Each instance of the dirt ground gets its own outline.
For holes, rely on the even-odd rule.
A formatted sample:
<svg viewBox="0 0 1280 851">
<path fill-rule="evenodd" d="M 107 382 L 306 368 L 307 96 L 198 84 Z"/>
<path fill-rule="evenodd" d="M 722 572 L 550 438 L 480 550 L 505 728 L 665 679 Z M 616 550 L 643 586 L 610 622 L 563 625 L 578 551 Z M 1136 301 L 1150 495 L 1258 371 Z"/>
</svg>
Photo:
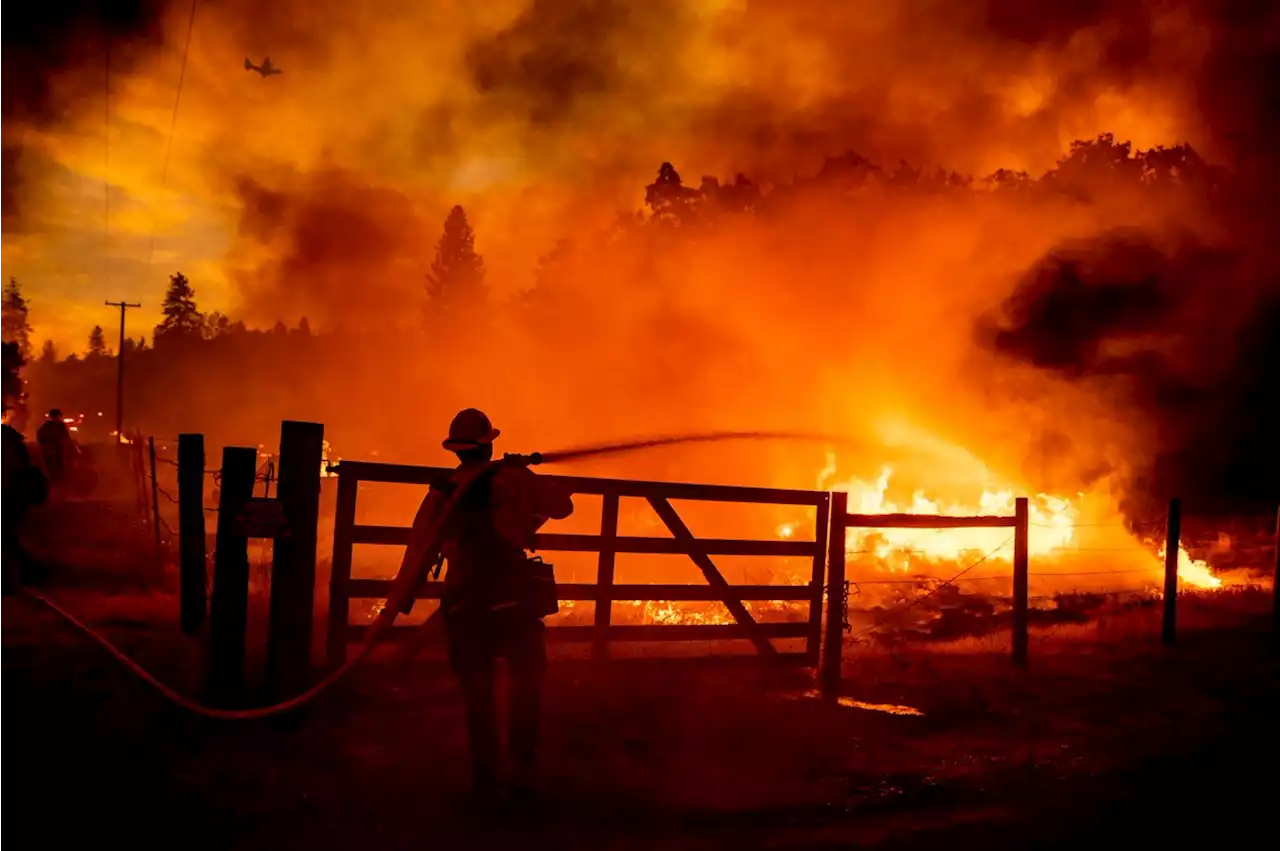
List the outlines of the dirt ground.
<svg viewBox="0 0 1280 851">
<path fill-rule="evenodd" d="M 452 683 L 436 665 L 376 666 L 297 716 L 270 722 L 235 724 L 204 721 L 174 709 L 26 597 L 6 597 L 3 606 L 3 746 L 5 836 L 39 837 L 40 844 L 126 843 L 133 848 L 608 848 L 1065 847 L 1087 841 L 1213 841 L 1220 846 L 1268 835 L 1264 821 L 1274 800 L 1280 682 L 1267 631 L 1267 592 L 1244 592 L 1190 605 L 1179 645 L 1170 651 L 1155 644 L 1150 613 L 1138 612 L 1084 627 L 1033 634 L 1031 670 L 1014 672 L 999 638 L 888 650 L 851 646 L 845 673 L 847 694 L 863 702 L 910 706 L 922 716 L 823 704 L 805 695 L 808 679 L 766 676 L 754 665 L 711 666 L 638 661 L 553 663 L 548 679 L 542 811 L 517 819 L 469 820 L 457 801 L 467 777 L 461 709 Z M 170 682 L 186 688 L 198 683 L 199 647 L 177 633 L 171 597 L 55 587 L 49 591 Z"/>
</svg>

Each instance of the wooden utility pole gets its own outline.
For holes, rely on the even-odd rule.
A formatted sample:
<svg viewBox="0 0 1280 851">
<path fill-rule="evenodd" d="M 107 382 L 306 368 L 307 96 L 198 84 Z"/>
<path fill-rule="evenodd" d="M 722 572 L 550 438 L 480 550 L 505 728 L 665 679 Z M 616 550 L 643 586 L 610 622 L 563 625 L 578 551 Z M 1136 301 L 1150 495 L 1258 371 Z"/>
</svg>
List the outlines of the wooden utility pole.
<svg viewBox="0 0 1280 851">
<path fill-rule="evenodd" d="M 203 501 L 203 481 L 205 461 L 204 438 L 202 434 L 179 434 L 178 450 L 179 545 L 180 549 L 180 619 L 183 632 L 189 635 L 195 634 L 203 624 L 207 613 L 206 568 L 206 526 Z"/>
<path fill-rule="evenodd" d="M 1175 643 L 1178 587 L 1178 560 L 1180 548 L 1180 531 L 1181 515 L 1180 500 L 1175 498 L 1170 500 L 1168 510 L 1165 562 L 1164 598 L 1162 632 L 1162 643 L 1169 647 Z"/>
<path fill-rule="evenodd" d="M 119 302 L 104 302 L 107 306 L 120 308 L 120 324 L 119 347 L 117 353 L 117 387 L 116 410 L 116 442 L 120 444 L 123 440 L 123 418 L 125 339 L 126 311 L 131 308 L 141 308 L 141 303 L 128 303 L 123 301 Z"/>
<path fill-rule="evenodd" d="M 277 497 L 285 522 L 284 534 L 275 538 L 270 592 L 267 661 L 268 678 L 278 695 L 299 692 L 305 688 L 310 671 L 321 469 L 323 446 L 323 424 L 285 421 L 282 425 L 279 459 Z"/>
</svg>

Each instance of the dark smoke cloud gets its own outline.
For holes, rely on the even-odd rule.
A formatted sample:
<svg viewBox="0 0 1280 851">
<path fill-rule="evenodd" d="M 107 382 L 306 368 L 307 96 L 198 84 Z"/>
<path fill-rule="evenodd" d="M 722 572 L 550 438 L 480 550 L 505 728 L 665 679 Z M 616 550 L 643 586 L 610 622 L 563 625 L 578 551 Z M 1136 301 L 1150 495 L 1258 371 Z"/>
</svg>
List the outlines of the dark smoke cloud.
<svg viewBox="0 0 1280 851">
<path fill-rule="evenodd" d="M 1116 393 L 1116 413 L 1130 420 L 1148 442 L 1149 456 L 1138 460 L 1127 488 L 1124 508 L 1135 517 L 1151 517 L 1169 497 L 1179 496 L 1200 513 L 1271 511 L 1280 497 L 1280 344 L 1280 290 L 1273 270 L 1258 279 L 1256 269 L 1263 268 L 1246 248 L 1210 246 L 1188 235 L 1165 241 L 1130 232 L 1057 248 L 1030 269 L 1004 306 L 1002 320 L 980 325 L 982 337 L 999 353 L 1076 382 L 1092 382 L 1100 393 Z"/>
<path fill-rule="evenodd" d="M 1136 232 L 1058 248 L 1029 271 L 1004 306 L 1009 325 L 994 331 L 993 344 L 1002 353 L 1072 377 L 1112 370 L 1111 359 L 1104 354 L 1106 342 L 1147 334 L 1159 328 L 1191 271 Z"/>
<path fill-rule="evenodd" d="M 1120 58 L 1133 54 L 1132 48 L 1149 37 L 1149 5 L 1139 0 L 1042 0 L 1034 4 L 1011 0 L 986 0 L 983 21 L 986 27 L 996 35 L 1030 44 L 1064 44 L 1079 30 L 1108 21 L 1120 22 L 1122 35 L 1110 50 L 1112 56 Z M 1128 45 L 1131 49 L 1120 49 L 1120 45 Z"/>
<path fill-rule="evenodd" d="M 1029 270 L 1005 305 L 1004 323 L 997 329 L 983 323 L 983 338 L 1005 356 L 1115 396 L 1115 414 L 1143 434 L 1148 452 L 1135 459 L 1123 506 L 1133 518 L 1158 516 L 1166 498 L 1180 496 L 1195 511 L 1272 513 L 1280 495 L 1280 335 L 1280 261 L 1271 245 L 1280 163 L 1280 13 L 1275 3 L 1255 0 L 1186 4 L 1195 21 L 1213 35 L 1209 50 L 1185 73 L 1192 89 L 1190 101 L 1204 130 L 1203 145 L 1238 174 L 1230 193 L 1196 212 L 1219 235 L 1211 242 L 1109 234 L 1089 244 L 1062 246 Z M 1144 6 L 1140 3 L 1022 4 L 1000 1 L 989 6 L 992 27 L 1034 41 L 1068 37 L 1081 20 Z M 1124 49 L 1107 53 L 1110 58 L 1141 57 L 1139 28 L 1121 12 Z"/>
<path fill-rule="evenodd" d="M 1272 180 L 1277 179 L 1280 144 L 1280 6 L 1269 0 L 1236 0 L 1199 6 L 1200 17 L 1215 31 L 1215 45 L 1196 71 L 1196 104 L 1216 143 L 1237 167 L 1265 173 Z M 1273 193 L 1268 192 L 1270 203 L 1274 205 Z"/>
<path fill-rule="evenodd" d="M 3 128 L 3 171 L 0 180 L 3 203 L 3 224 L 6 232 L 22 228 L 23 183 L 38 180 L 48 173 L 50 164 L 26 147 L 21 132 L 28 127 L 43 128 L 61 123 L 79 99 L 90 97 L 102 100 L 108 57 L 112 74 L 127 74 L 141 56 L 161 43 L 160 16 L 164 0 L 127 0 L 105 3 L 94 0 L 67 0 L 53 3 L 11 3 L 5 7 L 0 36 L 3 72 L 0 81 L 0 124 Z"/>
<path fill-rule="evenodd" d="M 552 123 L 572 118 L 578 106 L 594 95 L 610 92 L 628 84 L 628 73 L 619 60 L 625 48 L 618 42 L 638 38 L 640 19 L 657 17 L 665 3 L 637 5 L 618 1 L 577 3 L 534 1 L 512 24 L 497 33 L 473 43 L 466 55 L 466 64 L 474 86 L 493 102 L 494 108 L 518 112 L 536 124 Z"/>
<path fill-rule="evenodd" d="M 416 317 L 414 295 L 420 295 L 427 254 L 413 250 L 413 234 L 428 232 L 418 210 L 405 194 L 392 189 L 369 186 L 341 168 L 332 167 L 314 173 L 281 175 L 278 186 L 268 186 L 249 178 L 240 178 L 235 187 L 243 209 L 240 222 L 240 250 L 263 251 L 271 258 L 240 278 L 239 286 L 249 320 L 268 323 L 278 317 L 294 320 L 303 315 L 324 327 L 387 324 Z"/>
<path fill-rule="evenodd" d="M 127 73 L 139 56 L 161 42 L 160 14 L 166 4 L 161 0 L 122 0 L 106 3 L 95 0 L 61 0 L 55 3 L 32 3 L 10 4 L 5 10 L 1 38 L 3 53 L 3 121 L 24 119 L 47 123 L 60 119 L 71 100 L 95 87 L 100 91 L 109 47 L 112 73 Z M 99 71 L 96 81 L 87 72 L 90 68 Z M 59 76 L 71 71 L 73 77 L 69 81 Z M 59 86 L 52 84 L 57 75 Z"/>
</svg>

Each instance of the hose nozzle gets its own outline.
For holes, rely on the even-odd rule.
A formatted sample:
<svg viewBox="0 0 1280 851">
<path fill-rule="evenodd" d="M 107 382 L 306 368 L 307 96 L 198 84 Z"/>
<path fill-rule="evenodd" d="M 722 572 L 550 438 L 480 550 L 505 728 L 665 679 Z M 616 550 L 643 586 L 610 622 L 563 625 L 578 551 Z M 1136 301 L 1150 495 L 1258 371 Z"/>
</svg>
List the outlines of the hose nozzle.
<svg viewBox="0 0 1280 851">
<path fill-rule="evenodd" d="M 543 461 L 543 454 L 539 452 L 535 452 L 527 455 L 512 453 L 506 453 L 503 458 L 504 462 L 522 466 L 527 466 L 540 465 Z"/>
</svg>

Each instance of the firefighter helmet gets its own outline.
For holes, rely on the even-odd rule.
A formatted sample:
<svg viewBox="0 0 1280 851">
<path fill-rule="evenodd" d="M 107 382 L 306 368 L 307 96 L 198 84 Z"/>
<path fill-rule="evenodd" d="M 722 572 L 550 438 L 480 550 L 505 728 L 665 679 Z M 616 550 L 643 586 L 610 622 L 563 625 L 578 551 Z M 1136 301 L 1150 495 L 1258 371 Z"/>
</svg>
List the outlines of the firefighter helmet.
<svg viewBox="0 0 1280 851">
<path fill-rule="evenodd" d="M 443 442 L 443 447 L 451 452 L 475 448 L 491 443 L 500 435 L 500 431 L 493 427 L 487 415 L 478 409 L 470 408 L 458 413 L 451 422 L 448 439 Z"/>
</svg>

